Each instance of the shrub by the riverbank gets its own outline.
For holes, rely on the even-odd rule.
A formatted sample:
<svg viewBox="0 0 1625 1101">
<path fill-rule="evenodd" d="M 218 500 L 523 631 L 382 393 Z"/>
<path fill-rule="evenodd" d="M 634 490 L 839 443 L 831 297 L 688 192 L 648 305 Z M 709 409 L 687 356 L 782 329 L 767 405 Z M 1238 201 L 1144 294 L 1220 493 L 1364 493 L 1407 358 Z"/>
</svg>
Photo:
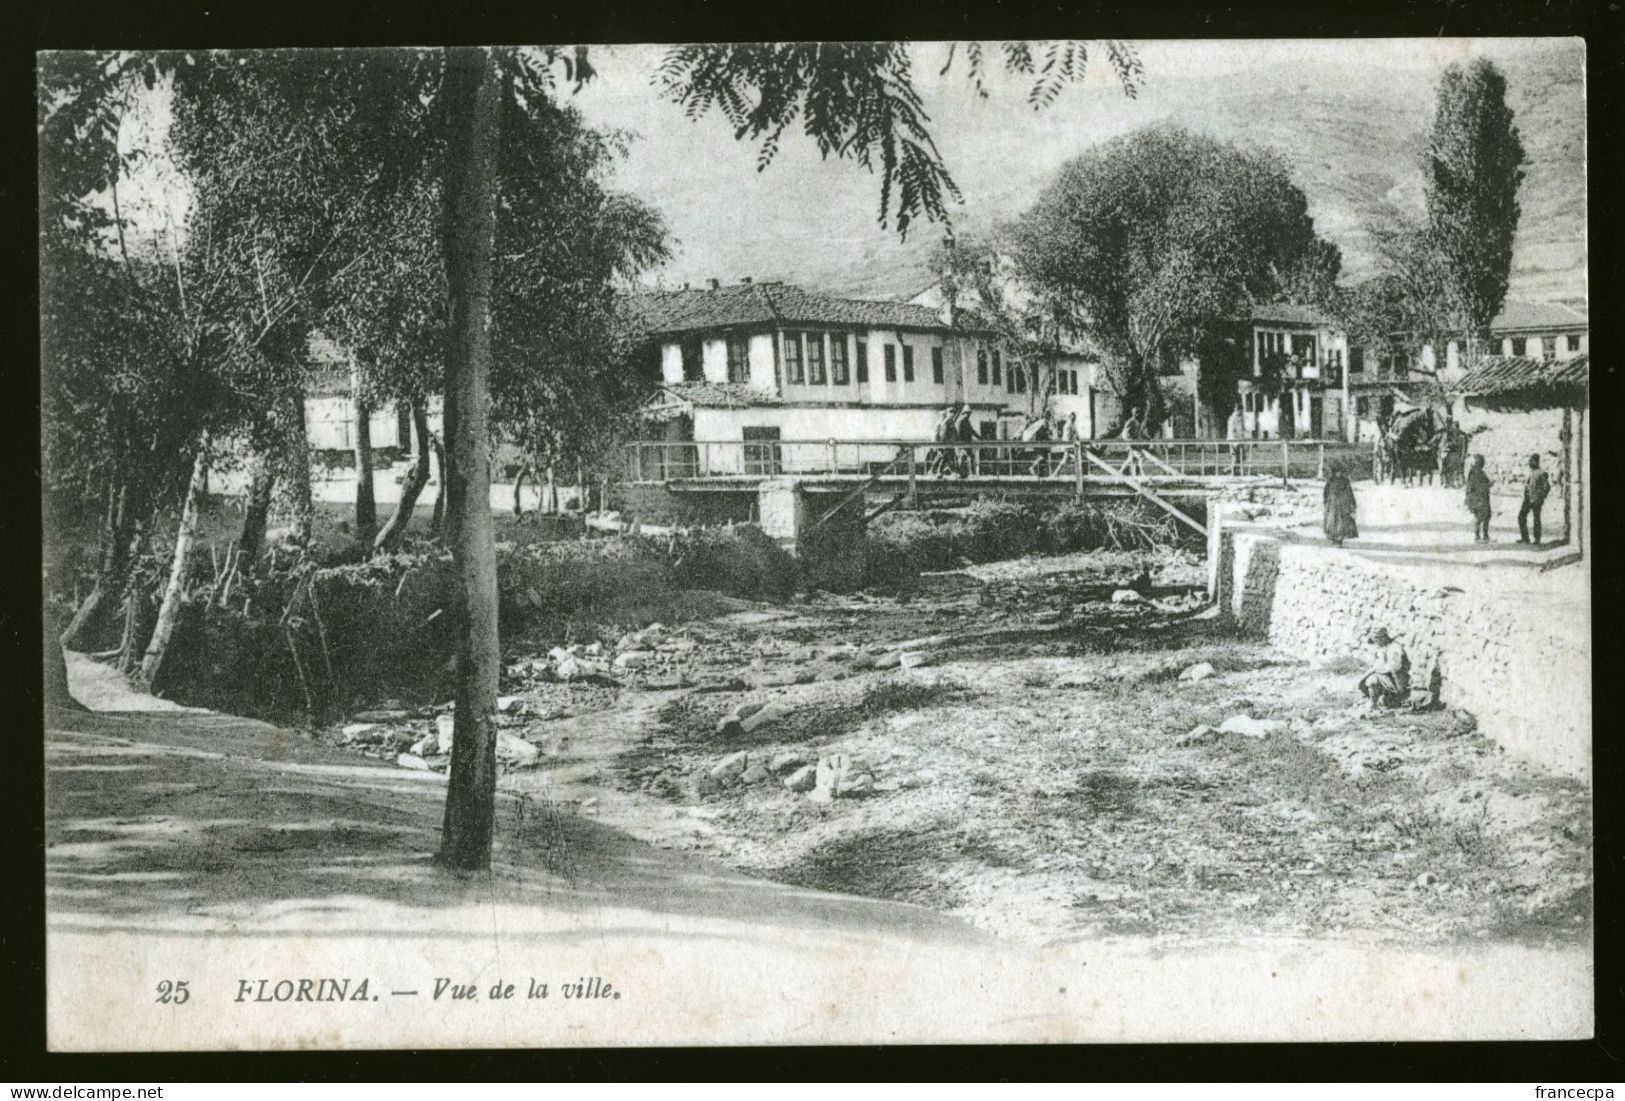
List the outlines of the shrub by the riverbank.
<svg viewBox="0 0 1625 1101">
<path fill-rule="evenodd" d="M 1107 503 L 1068 501 L 1054 506 L 1004 500 L 979 500 L 963 510 L 888 513 L 870 525 L 865 578 L 872 584 L 893 583 L 922 572 L 946 570 L 964 565 L 1018 558 L 1035 553 L 1054 554 L 1099 550 L 1147 550 L 1179 544 L 1186 536 L 1168 514 L 1138 499 Z"/>
</svg>

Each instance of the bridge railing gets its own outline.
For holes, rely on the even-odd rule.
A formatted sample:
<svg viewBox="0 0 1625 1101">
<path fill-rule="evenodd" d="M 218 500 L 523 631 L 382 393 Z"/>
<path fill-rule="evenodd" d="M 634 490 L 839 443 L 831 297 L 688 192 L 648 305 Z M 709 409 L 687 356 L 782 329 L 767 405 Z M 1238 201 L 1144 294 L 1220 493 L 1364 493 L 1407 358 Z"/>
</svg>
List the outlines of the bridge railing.
<svg viewBox="0 0 1625 1101">
<path fill-rule="evenodd" d="M 626 478 L 646 482 L 712 479 L 748 480 L 780 476 L 868 478 L 882 476 L 934 481 L 967 478 L 1029 482 L 1046 480 L 1110 480 L 1113 476 L 1101 464 L 1146 481 L 1189 478 L 1251 478 L 1314 479 L 1325 477 L 1329 462 L 1356 465 L 1370 465 L 1369 448 L 1334 441 L 1193 439 L 1042 441 L 1000 440 L 953 442 L 896 439 L 861 441 L 827 440 L 638 441 L 628 445 Z"/>
</svg>

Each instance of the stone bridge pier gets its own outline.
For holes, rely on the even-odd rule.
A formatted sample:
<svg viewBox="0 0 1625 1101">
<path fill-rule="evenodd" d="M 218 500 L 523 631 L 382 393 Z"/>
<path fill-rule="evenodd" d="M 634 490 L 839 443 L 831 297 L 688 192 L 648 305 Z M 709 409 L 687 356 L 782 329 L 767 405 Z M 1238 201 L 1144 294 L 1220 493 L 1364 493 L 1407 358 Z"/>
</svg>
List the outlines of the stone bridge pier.
<svg viewBox="0 0 1625 1101">
<path fill-rule="evenodd" d="M 846 490 L 813 489 L 794 477 L 765 480 L 758 487 L 758 513 L 761 530 L 801 564 L 803 584 L 832 591 L 850 591 L 862 587 L 867 553 L 865 496 Z"/>
</svg>

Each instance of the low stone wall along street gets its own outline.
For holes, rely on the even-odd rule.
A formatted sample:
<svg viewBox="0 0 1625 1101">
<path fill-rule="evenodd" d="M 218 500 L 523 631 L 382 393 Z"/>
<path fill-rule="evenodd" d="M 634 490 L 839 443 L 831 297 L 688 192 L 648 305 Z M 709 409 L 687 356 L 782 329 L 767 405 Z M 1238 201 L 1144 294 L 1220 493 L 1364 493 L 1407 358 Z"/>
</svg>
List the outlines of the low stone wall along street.
<svg viewBox="0 0 1625 1101">
<path fill-rule="evenodd" d="M 1315 662 L 1352 658 L 1368 663 L 1376 656 L 1368 639 L 1371 630 L 1383 626 L 1407 646 L 1414 686 L 1425 686 L 1436 663 L 1444 702 L 1472 712 L 1485 732 L 1511 752 L 1567 776 L 1589 777 L 1591 752 L 1589 617 L 1582 566 L 1554 570 L 1407 565 L 1380 561 L 1259 528 L 1225 527 L 1211 542 L 1219 605 L 1244 633 L 1267 638 L 1283 653 Z M 1357 674 L 1350 674 L 1349 699 L 1355 703 Z"/>
</svg>

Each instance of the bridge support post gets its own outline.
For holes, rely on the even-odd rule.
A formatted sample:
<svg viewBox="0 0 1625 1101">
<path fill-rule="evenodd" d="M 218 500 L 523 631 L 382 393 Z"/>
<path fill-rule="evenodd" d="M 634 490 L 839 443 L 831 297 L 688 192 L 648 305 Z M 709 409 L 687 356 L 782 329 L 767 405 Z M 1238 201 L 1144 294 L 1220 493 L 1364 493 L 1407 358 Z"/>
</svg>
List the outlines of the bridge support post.
<svg viewBox="0 0 1625 1101">
<path fill-rule="evenodd" d="M 808 490 L 797 478 L 766 479 L 758 485 L 758 510 L 762 531 L 801 564 L 801 580 L 806 586 L 841 591 L 859 588 L 862 584 L 866 553 L 866 524 L 863 503 L 835 510 L 843 495 L 838 492 Z"/>
<path fill-rule="evenodd" d="M 1075 496 L 1080 500 L 1084 497 L 1085 485 L 1085 468 L 1086 462 L 1083 442 L 1079 440 L 1074 445 L 1075 481 Z"/>
</svg>

